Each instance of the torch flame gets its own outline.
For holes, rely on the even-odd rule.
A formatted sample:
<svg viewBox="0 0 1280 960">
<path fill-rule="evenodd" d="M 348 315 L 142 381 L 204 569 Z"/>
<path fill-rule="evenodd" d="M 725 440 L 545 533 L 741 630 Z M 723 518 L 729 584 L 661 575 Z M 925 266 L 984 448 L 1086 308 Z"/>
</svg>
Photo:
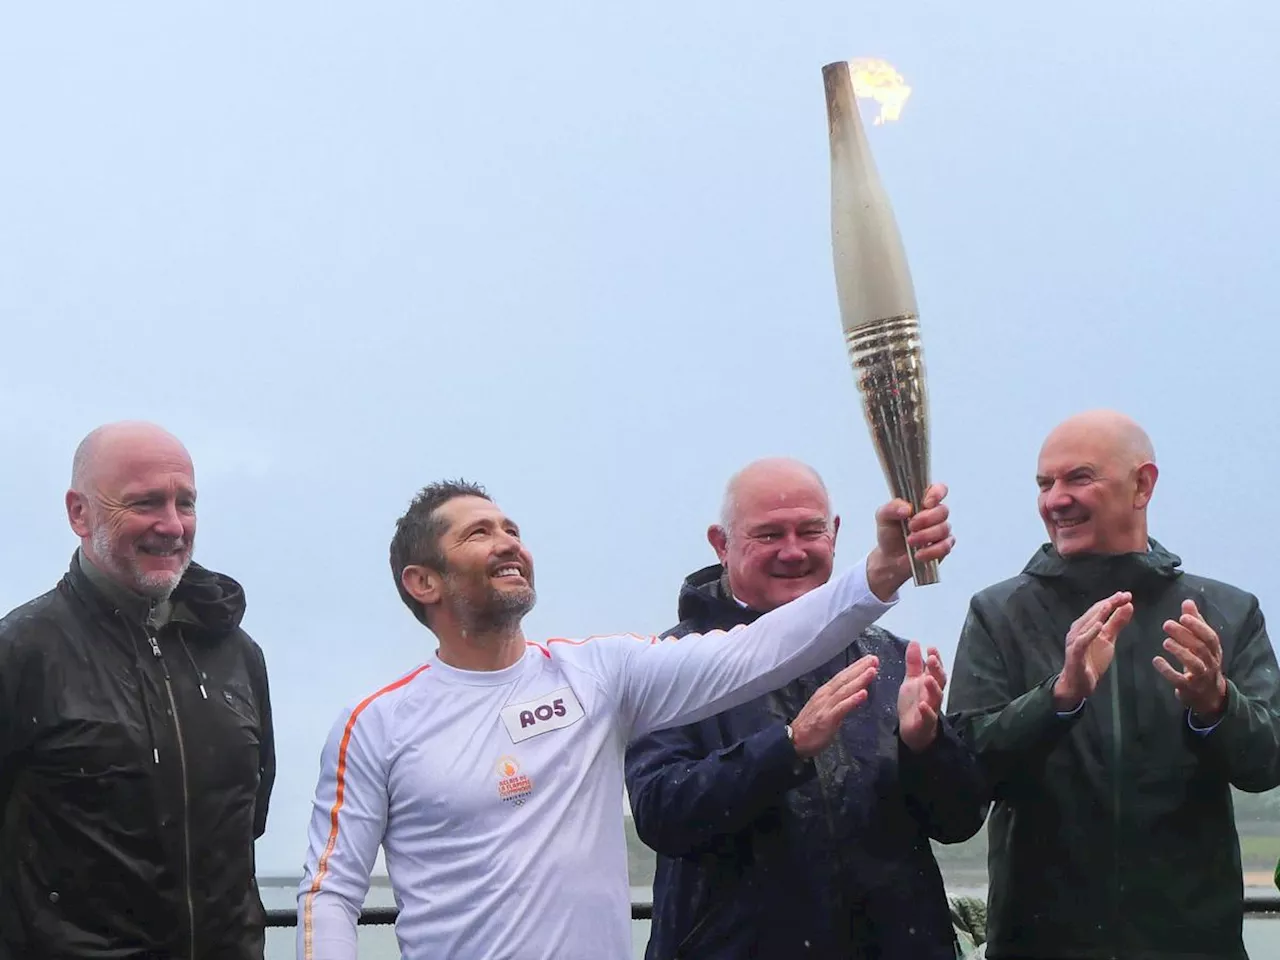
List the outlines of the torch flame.
<svg viewBox="0 0 1280 960">
<path fill-rule="evenodd" d="M 898 121 L 903 106 L 910 95 L 911 89 L 894 67 L 884 60 L 873 58 L 858 58 L 848 62 L 856 97 L 875 100 L 881 107 L 873 125 L 882 125 L 885 121 Z"/>
</svg>

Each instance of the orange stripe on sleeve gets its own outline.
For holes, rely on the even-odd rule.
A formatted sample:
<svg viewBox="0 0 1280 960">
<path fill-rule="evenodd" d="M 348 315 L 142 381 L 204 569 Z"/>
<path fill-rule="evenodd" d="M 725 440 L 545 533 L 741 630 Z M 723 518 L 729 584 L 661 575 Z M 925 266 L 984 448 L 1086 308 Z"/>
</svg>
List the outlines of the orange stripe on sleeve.
<svg viewBox="0 0 1280 960">
<path fill-rule="evenodd" d="M 596 640 L 623 637 L 647 643 L 657 642 L 658 638 L 654 635 L 645 635 L 633 633 L 612 633 L 595 635 L 579 639 L 574 639 L 562 637 L 553 637 L 545 640 L 546 648 L 555 643 L 562 643 L 574 646 L 580 646 Z M 534 644 L 542 649 L 547 649 L 540 645 Z"/>
<path fill-rule="evenodd" d="M 526 646 L 536 648 L 549 660 L 552 656 L 550 648 L 552 644 L 566 644 L 572 646 L 581 646 L 596 640 L 617 637 L 625 637 L 642 643 L 651 645 L 663 642 L 663 638 L 652 634 L 648 635 L 633 633 L 612 633 L 608 634 L 593 635 L 579 639 L 560 637 L 553 637 L 546 640 L 542 643 L 526 640 Z M 677 638 L 669 638 L 673 640 Z"/>
<path fill-rule="evenodd" d="M 337 842 L 339 830 L 339 815 L 345 799 L 347 754 L 355 723 L 363 711 L 378 698 L 408 684 L 421 673 L 429 668 L 429 664 L 424 664 L 398 680 L 378 690 L 361 701 L 353 710 L 344 728 L 338 751 L 335 798 L 330 815 L 331 826 L 325 847 L 319 859 L 315 877 L 306 897 L 304 908 L 304 952 L 307 960 L 313 958 L 313 904 L 328 869 L 328 862 Z"/>
</svg>

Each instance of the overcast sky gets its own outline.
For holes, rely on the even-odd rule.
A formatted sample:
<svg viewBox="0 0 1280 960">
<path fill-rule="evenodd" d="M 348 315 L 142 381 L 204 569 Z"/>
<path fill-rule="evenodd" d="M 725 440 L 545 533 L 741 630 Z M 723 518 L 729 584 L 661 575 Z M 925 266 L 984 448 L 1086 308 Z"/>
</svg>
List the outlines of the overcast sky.
<svg viewBox="0 0 1280 960">
<path fill-rule="evenodd" d="M 338 711 L 426 658 L 433 640 L 399 603 L 385 559 L 393 522 L 421 484 L 459 474 L 484 483 L 521 525 L 536 559 L 540 603 L 525 623 L 531 637 L 668 628 L 682 576 L 713 559 L 703 537 L 730 472 L 761 454 L 798 455 L 823 472 L 844 520 L 837 563 L 852 564 L 868 549 L 871 511 L 887 496 L 843 350 L 830 257 L 828 156 L 821 65 L 865 55 L 889 59 L 914 88 L 899 122 L 868 130 L 916 278 L 932 405 L 935 478 L 949 483 L 959 545 L 936 586 L 908 592 L 886 625 L 953 653 L 969 596 L 1019 570 L 1044 538 L 1035 510 L 1034 459 L 1045 432 L 1066 414 L 1115 405 L 1150 428 L 1161 468 L 1152 532 L 1195 571 L 1256 591 L 1266 611 L 1280 610 L 1269 491 L 1277 473 L 1277 172 L 1280 143 L 1280 8 L 1273 2 L 1119 4 L 767 2 L 281 3 L 8 4 L 0 14 L 0 317 L 3 321 L 0 607 L 6 610 L 54 585 L 76 546 L 61 506 L 75 443 L 99 422 L 154 418 L 182 436 L 195 457 L 201 504 L 197 560 L 240 579 L 250 601 L 245 625 L 267 651 L 282 755 L 262 869 L 299 871 L 320 746 Z"/>
</svg>

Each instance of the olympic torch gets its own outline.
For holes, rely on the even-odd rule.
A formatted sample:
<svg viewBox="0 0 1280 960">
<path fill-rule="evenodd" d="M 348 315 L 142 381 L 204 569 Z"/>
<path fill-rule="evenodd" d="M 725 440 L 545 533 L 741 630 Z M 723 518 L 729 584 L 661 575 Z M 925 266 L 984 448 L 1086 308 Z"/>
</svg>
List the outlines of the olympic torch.
<svg viewBox="0 0 1280 960">
<path fill-rule="evenodd" d="M 916 299 L 905 253 L 889 200 L 880 182 L 862 123 L 848 61 L 823 66 L 831 158 L 832 242 L 837 293 L 847 348 L 870 433 L 892 495 L 920 509 L 929 480 L 930 464 L 928 404 Z M 910 550 L 913 583 L 922 585 L 938 583 L 937 561 L 921 563 Z"/>
</svg>

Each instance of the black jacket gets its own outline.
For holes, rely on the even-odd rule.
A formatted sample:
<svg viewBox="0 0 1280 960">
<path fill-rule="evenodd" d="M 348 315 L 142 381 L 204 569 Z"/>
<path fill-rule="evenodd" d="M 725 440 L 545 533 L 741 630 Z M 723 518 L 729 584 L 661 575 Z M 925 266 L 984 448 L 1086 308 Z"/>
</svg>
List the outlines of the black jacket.
<svg viewBox="0 0 1280 960">
<path fill-rule="evenodd" d="M 850 634 L 847 650 L 817 670 L 768 695 L 692 725 L 651 734 L 631 745 L 626 755 L 626 781 L 638 836 L 658 853 L 648 960 L 798 957 L 810 960 L 955 960 L 955 945 L 948 904 L 929 838 L 958 843 L 979 831 L 985 811 L 985 789 L 976 760 L 944 723 L 932 747 L 917 756 L 897 736 L 897 692 L 905 671 L 905 642 L 875 626 L 860 635 Z M 811 762 L 800 764 L 784 729 L 817 689 L 841 669 L 870 652 L 880 657 L 880 672 L 867 701 L 845 720 L 836 741 Z M 759 615 L 738 605 L 723 587 L 721 567 L 714 565 L 687 577 L 679 599 L 680 624 L 667 633 L 676 636 L 750 622 Z M 827 629 L 848 630 L 842 617 Z"/>
<path fill-rule="evenodd" d="M 1280 785 L 1280 673 L 1256 597 L 1226 584 L 1181 572 L 1179 559 L 1152 540 L 1149 553 L 1066 560 L 1044 545 L 1019 576 L 986 589 L 973 597 L 959 646 L 947 711 L 984 760 L 996 802 L 990 818 L 988 958 L 1130 958 L 1134 960 L 1242 958 L 1242 869 L 1229 786 L 1257 793 Z M 1225 715 L 1210 733 L 1193 733 L 1187 713 L 1151 662 L 1159 655 L 1180 666 L 1162 647 L 1164 621 L 1178 618 L 1183 599 L 1192 599 L 1221 640 L 1229 693 Z M 1119 636 L 1113 662 L 1079 714 L 1063 720 L 1052 706 L 1052 686 L 1063 666 L 1065 637 L 1070 626 L 1089 606 L 1119 589 L 1133 592 L 1134 618 Z"/>
<path fill-rule="evenodd" d="M 235 581 L 192 564 L 174 594 L 172 620 L 156 632 L 146 626 L 147 602 L 120 609 L 91 583 L 77 556 L 55 589 L 9 613 L 0 624 L 0 957 L 6 960 L 61 958 L 189 958 L 193 960 L 261 960 L 265 917 L 255 881 L 254 840 L 264 832 L 275 764 L 268 684 L 262 650 L 239 626 L 245 607 L 244 593 Z"/>
</svg>

